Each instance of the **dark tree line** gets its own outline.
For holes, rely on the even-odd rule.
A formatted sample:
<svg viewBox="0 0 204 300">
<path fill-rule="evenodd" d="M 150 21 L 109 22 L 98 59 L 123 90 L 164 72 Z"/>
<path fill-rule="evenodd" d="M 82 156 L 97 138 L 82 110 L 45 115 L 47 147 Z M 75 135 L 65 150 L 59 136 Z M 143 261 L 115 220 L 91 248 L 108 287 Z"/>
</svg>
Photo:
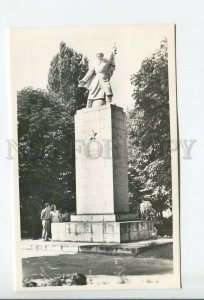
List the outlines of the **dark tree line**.
<svg viewBox="0 0 204 300">
<path fill-rule="evenodd" d="M 58 207 L 70 212 L 75 210 L 76 197 L 75 193 L 74 116 L 76 110 L 85 107 L 86 99 L 85 90 L 78 88 L 78 81 L 84 76 L 88 69 L 88 60 L 61 41 L 59 52 L 52 59 L 49 70 L 47 90 L 34 89 L 29 86 L 18 92 L 17 98 L 18 104 L 18 136 L 19 158 L 19 173 L 21 216 L 21 231 L 31 231 L 45 202 L 55 203 Z M 168 91 L 168 66 L 167 43 L 163 41 L 159 50 L 154 53 L 151 57 L 144 60 L 138 73 L 131 77 L 131 81 L 134 87 L 133 99 L 135 104 L 133 109 L 128 112 L 128 149 L 129 171 L 130 206 L 132 211 L 137 211 L 139 203 L 144 199 L 148 199 L 152 202 L 155 209 L 159 212 L 165 207 L 171 207 L 171 175 L 169 114 Z"/>
<path fill-rule="evenodd" d="M 18 107 L 18 136 L 19 158 L 19 174 L 20 194 L 21 216 L 21 225 L 22 231 L 32 231 L 32 219 L 35 224 L 41 210 L 46 202 L 55 203 L 57 207 L 67 211 L 75 211 L 76 196 L 75 195 L 75 160 L 74 137 L 74 115 L 76 110 L 85 106 L 86 100 L 83 89 L 77 89 L 78 80 L 84 76 L 88 69 L 88 61 L 79 54 L 62 42 L 60 45 L 60 50 L 51 62 L 48 77 L 48 91 L 38 89 L 36 90 L 30 87 L 22 89 L 17 95 Z"/>
<path fill-rule="evenodd" d="M 151 202 L 158 215 L 162 216 L 161 212 L 166 208 L 172 208 L 171 177 L 171 164 L 170 141 L 169 97 L 168 76 L 168 52 L 167 41 L 164 39 L 161 43 L 160 48 L 150 57 L 146 58 L 143 62 L 139 71 L 131 77 L 131 82 L 134 87 L 133 95 L 134 107 L 128 114 L 128 149 L 129 171 L 130 204 L 133 210 L 137 211 L 139 203 L 144 199 Z"/>
</svg>

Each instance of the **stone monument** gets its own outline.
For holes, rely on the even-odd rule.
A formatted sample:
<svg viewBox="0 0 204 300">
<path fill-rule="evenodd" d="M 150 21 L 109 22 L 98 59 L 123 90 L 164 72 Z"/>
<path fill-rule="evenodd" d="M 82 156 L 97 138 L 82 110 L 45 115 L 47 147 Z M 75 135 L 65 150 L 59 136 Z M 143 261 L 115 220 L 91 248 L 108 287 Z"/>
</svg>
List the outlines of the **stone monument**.
<svg viewBox="0 0 204 300">
<path fill-rule="evenodd" d="M 107 61 L 100 52 L 98 55 L 100 56 L 99 64 L 92 68 L 78 84 L 89 89 L 89 94 L 86 108 L 77 111 L 75 117 L 76 181 L 76 215 L 72 215 L 69 223 L 52 223 L 52 236 L 53 240 L 66 241 L 89 242 L 98 242 L 102 243 L 109 242 L 120 243 L 148 239 L 152 237 L 153 231 L 153 222 L 149 221 L 137 221 L 134 214 L 129 213 L 128 184 L 127 151 L 127 139 L 126 116 L 122 108 L 111 103 L 112 97 L 112 92 L 109 80 L 112 75 L 114 67 L 114 56 L 116 53 L 116 47 Z"/>
</svg>

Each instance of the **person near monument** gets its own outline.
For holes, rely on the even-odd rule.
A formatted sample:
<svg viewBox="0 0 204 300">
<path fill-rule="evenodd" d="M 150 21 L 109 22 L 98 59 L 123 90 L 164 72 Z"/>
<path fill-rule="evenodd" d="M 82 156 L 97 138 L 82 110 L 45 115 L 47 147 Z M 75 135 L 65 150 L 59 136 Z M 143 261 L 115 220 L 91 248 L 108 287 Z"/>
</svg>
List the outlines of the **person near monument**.
<svg viewBox="0 0 204 300">
<path fill-rule="evenodd" d="M 50 222 L 50 205 L 51 204 L 47 203 L 46 202 L 45 207 L 41 212 L 42 229 L 42 239 L 46 241 L 49 241 L 51 236 L 49 235 L 51 235 Z"/>
<path fill-rule="evenodd" d="M 82 80 L 79 81 L 79 87 L 84 87 L 89 91 L 87 104 L 87 108 L 92 107 L 94 101 L 99 100 L 100 100 L 100 105 L 102 105 L 106 103 L 110 103 L 112 100 L 113 95 L 112 90 L 110 83 L 110 79 L 115 69 L 115 55 L 117 54 L 117 50 L 116 46 L 114 46 L 110 56 L 109 59 L 104 58 L 104 54 L 101 52 L 96 53 L 97 61 L 89 70 Z"/>
<path fill-rule="evenodd" d="M 50 232 L 51 230 L 50 235 L 51 239 L 52 237 L 52 229 L 51 224 L 54 223 L 59 223 L 59 212 L 56 208 L 56 205 L 54 204 L 52 204 L 50 210 Z"/>
<path fill-rule="evenodd" d="M 59 212 L 56 208 L 56 206 L 54 203 L 52 206 L 51 204 L 50 213 L 50 219 L 51 223 L 58 223 L 59 221 Z"/>
</svg>

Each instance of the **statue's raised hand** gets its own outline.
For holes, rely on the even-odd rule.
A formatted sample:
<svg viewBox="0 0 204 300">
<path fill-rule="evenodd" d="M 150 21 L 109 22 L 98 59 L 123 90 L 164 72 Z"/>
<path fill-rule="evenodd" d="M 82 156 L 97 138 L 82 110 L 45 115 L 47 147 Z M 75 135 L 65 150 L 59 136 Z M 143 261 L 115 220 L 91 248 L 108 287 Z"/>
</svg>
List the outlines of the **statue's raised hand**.
<svg viewBox="0 0 204 300">
<path fill-rule="evenodd" d="M 117 50 L 116 43 L 114 43 L 113 50 L 113 54 L 116 55 L 117 54 Z"/>
<path fill-rule="evenodd" d="M 117 54 L 117 47 L 113 47 L 113 54 Z"/>
</svg>

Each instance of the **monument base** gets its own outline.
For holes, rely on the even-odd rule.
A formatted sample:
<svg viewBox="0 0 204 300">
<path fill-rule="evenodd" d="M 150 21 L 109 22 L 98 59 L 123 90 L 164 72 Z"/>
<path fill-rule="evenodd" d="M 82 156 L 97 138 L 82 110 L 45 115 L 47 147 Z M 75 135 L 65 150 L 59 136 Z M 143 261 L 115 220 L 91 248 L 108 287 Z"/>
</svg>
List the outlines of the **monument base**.
<svg viewBox="0 0 204 300">
<path fill-rule="evenodd" d="M 71 222 L 61 223 L 52 223 L 52 239 L 56 241 L 62 241 L 104 243 L 117 243 L 130 242 L 142 240 L 151 239 L 154 231 L 154 225 L 152 221 L 147 221 L 141 220 L 135 221 L 135 214 L 111 214 L 109 215 L 75 215 L 71 216 Z"/>
</svg>

